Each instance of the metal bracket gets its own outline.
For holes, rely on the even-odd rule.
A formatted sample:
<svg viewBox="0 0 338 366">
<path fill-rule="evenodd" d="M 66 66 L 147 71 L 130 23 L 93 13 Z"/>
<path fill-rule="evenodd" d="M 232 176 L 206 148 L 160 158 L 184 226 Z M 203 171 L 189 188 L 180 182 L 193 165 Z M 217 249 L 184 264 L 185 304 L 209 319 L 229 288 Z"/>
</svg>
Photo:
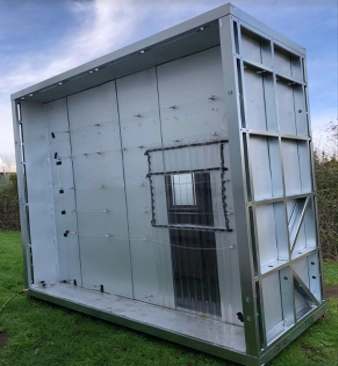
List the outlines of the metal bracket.
<svg viewBox="0 0 338 366">
<path fill-rule="evenodd" d="M 307 197 L 304 203 L 296 229 L 294 236 L 293 240 L 292 238 L 291 249 L 291 253 L 293 253 L 301 227 L 305 216 L 306 210 L 310 200 L 310 197 Z"/>
<path fill-rule="evenodd" d="M 293 271 L 294 284 L 294 288 L 298 294 L 302 297 L 309 306 L 314 305 L 318 306 L 319 304 L 318 300 L 316 299 L 309 289 L 302 280 L 296 273 L 297 272 Z"/>
</svg>

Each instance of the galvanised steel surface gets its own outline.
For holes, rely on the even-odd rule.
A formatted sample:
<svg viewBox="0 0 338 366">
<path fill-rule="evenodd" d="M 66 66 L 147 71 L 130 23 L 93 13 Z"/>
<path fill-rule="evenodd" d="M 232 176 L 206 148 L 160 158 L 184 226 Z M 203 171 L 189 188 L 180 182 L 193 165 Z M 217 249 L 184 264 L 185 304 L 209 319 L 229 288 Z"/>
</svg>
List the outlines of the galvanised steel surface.
<svg viewBox="0 0 338 366">
<path fill-rule="evenodd" d="M 246 365 L 262 365 L 271 359 L 322 315 L 326 311 L 319 240 L 304 49 L 233 6 L 229 4 L 12 95 L 23 243 L 26 277 L 31 295 Z"/>
</svg>

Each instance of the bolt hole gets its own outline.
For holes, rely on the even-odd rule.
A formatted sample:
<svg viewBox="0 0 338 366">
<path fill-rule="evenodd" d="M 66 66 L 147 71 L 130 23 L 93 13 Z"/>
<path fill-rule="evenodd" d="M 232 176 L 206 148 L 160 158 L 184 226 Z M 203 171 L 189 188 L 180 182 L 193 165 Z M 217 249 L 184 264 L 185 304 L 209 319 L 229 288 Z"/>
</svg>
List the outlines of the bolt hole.
<svg viewBox="0 0 338 366">
<path fill-rule="evenodd" d="M 288 277 L 284 276 L 283 278 L 284 280 L 288 280 Z"/>
<path fill-rule="evenodd" d="M 269 265 L 270 268 L 273 268 L 273 265 Z"/>
<path fill-rule="evenodd" d="M 312 276 L 312 279 L 316 279 L 316 276 Z"/>
<path fill-rule="evenodd" d="M 315 265 L 315 261 L 314 263 L 312 260 L 311 265 Z"/>
</svg>

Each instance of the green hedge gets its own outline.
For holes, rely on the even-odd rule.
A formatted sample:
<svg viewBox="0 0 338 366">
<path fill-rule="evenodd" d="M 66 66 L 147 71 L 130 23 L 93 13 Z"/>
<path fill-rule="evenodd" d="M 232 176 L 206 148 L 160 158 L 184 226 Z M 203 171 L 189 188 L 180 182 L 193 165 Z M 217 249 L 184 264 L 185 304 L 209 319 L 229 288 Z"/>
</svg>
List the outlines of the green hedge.
<svg viewBox="0 0 338 366">
<path fill-rule="evenodd" d="M 0 188 L 5 185 L 7 185 L 8 181 L 7 177 L 3 174 L 1 172 L 0 174 Z"/>
<path fill-rule="evenodd" d="M 319 156 L 315 154 L 315 164 L 318 199 L 318 205 L 319 227 L 320 235 L 324 258 L 329 259 L 338 260 L 338 160 L 335 158 L 331 158 L 324 155 Z"/>
<path fill-rule="evenodd" d="M 20 227 L 19 204 L 17 186 L 17 178 L 16 174 L 10 174 L 9 179 L 7 184 L 0 187 L 0 230 L 20 231 Z"/>
</svg>

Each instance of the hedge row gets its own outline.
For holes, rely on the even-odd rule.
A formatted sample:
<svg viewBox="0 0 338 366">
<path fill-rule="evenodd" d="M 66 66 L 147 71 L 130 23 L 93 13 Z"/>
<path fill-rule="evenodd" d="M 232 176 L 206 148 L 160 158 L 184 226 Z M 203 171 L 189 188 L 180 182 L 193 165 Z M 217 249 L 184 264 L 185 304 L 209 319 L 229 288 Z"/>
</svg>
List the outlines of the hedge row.
<svg viewBox="0 0 338 366">
<path fill-rule="evenodd" d="M 8 180 L 7 184 L 0 186 L 0 230 L 20 231 L 19 203 L 17 189 L 17 178 L 16 174 L 10 174 Z"/>
<path fill-rule="evenodd" d="M 315 165 L 318 199 L 318 205 L 319 227 L 320 235 L 324 258 L 334 260 L 338 260 L 338 160 L 334 158 L 328 158 L 327 156 L 323 155 L 319 157 L 315 155 Z"/>
</svg>

